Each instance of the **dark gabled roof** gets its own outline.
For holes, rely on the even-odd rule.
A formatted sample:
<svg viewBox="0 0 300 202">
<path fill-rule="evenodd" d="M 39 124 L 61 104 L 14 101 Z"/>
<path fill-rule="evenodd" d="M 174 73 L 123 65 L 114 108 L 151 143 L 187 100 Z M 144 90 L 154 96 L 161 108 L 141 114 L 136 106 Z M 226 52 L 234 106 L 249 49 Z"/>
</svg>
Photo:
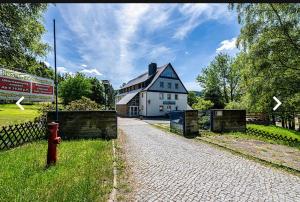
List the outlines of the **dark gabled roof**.
<svg viewBox="0 0 300 202">
<path fill-rule="evenodd" d="M 157 71 L 154 77 L 151 82 L 144 90 L 148 90 L 153 84 L 160 75 L 170 63 L 167 64 L 157 69 Z"/>
<path fill-rule="evenodd" d="M 138 84 L 142 82 L 146 81 L 151 78 L 151 77 L 155 78 L 159 77 L 156 75 L 159 75 L 166 66 L 167 68 L 168 64 L 165 65 L 160 67 L 158 67 L 156 72 L 153 77 L 153 75 L 149 76 L 148 73 L 148 71 L 142 74 L 126 83 L 127 84 L 123 86 L 122 89 L 125 88 Z M 152 79 L 152 81 L 155 80 L 157 79 Z"/>
<path fill-rule="evenodd" d="M 165 69 L 166 67 L 170 66 L 172 68 L 176 75 L 178 79 L 184 88 L 186 92 L 187 93 L 188 93 L 187 89 L 185 87 L 180 78 L 173 67 L 169 62 L 166 66 L 165 64 L 159 71 L 158 70 L 151 82 L 144 90 L 146 90 L 150 89 L 150 88 L 154 83 L 160 75 Z"/>
</svg>

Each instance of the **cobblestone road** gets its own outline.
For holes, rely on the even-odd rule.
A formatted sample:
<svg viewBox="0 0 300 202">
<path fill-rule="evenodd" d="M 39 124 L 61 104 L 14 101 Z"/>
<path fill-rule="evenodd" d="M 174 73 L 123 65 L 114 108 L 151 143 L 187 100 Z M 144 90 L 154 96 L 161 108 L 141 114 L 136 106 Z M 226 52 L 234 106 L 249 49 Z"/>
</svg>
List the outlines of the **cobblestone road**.
<svg viewBox="0 0 300 202">
<path fill-rule="evenodd" d="M 135 201 L 281 201 L 300 201 L 300 178 L 276 169 L 264 166 L 260 164 L 229 153 L 206 144 L 183 138 L 184 137 L 166 133 L 140 120 L 120 118 L 118 121 L 120 129 L 125 132 L 126 140 L 126 151 L 128 160 L 133 172 L 133 176 L 137 184 L 134 191 Z"/>
</svg>

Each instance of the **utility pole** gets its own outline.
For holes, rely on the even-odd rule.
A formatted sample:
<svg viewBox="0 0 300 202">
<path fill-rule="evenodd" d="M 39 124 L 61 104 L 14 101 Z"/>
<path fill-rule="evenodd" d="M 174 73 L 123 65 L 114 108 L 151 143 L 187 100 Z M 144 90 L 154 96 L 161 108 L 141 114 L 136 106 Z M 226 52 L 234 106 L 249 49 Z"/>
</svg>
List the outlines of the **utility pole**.
<svg viewBox="0 0 300 202">
<path fill-rule="evenodd" d="M 55 101 L 56 105 L 56 121 L 58 124 L 58 98 L 57 93 L 58 95 L 58 91 L 57 84 L 58 86 L 57 77 L 57 72 L 56 57 L 56 36 L 55 23 L 55 19 L 53 19 L 53 23 L 54 35 L 54 59 L 55 75 L 55 95 L 56 103 Z"/>
</svg>

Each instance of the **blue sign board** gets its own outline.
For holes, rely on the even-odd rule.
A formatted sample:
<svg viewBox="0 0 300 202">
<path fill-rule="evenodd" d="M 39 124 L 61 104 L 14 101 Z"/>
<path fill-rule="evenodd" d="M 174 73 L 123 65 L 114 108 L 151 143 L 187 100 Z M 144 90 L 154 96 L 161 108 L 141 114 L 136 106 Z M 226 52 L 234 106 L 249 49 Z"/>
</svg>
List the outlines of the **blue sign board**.
<svg viewBox="0 0 300 202">
<path fill-rule="evenodd" d="M 163 101 L 163 104 L 170 105 L 175 105 L 176 104 L 175 101 Z"/>
</svg>

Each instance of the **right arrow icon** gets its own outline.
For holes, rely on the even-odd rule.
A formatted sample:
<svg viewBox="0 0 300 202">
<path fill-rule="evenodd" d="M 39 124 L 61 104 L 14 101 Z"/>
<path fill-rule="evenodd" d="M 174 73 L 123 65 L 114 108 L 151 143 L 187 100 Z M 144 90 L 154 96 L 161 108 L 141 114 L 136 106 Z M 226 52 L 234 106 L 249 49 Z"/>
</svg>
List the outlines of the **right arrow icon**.
<svg viewBox="0 0 300 202">
<path fill-rule="evenodd" d="M 274 112 L 282 103 L 274 96 L 273 95 L 273 99 L 277 102 L 277 104 L 273 109 Z"/>
</svg>

